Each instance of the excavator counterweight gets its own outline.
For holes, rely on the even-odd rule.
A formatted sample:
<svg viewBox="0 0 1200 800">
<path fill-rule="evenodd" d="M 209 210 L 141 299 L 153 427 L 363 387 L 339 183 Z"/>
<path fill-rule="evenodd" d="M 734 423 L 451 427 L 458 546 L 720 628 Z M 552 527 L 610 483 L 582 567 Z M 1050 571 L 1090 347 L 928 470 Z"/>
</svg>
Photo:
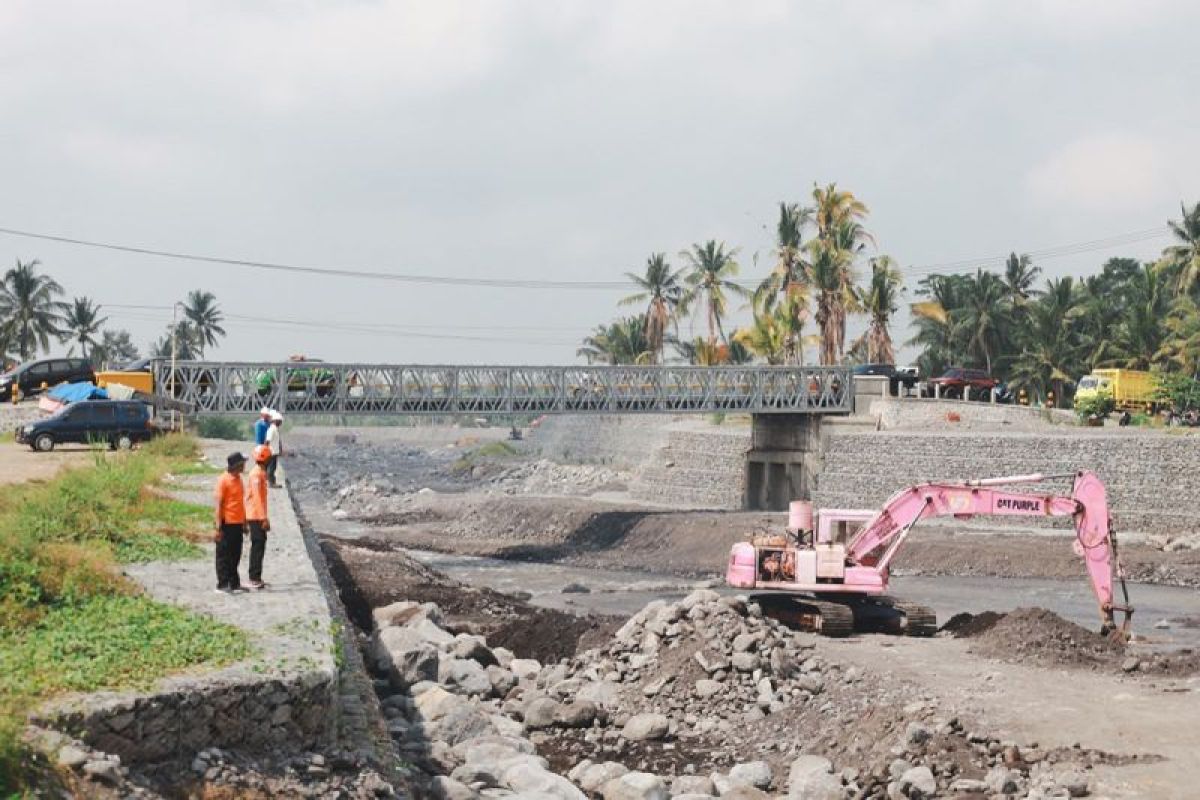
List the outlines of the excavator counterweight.
<svg viewBox="0 0 1200 800">
<path fill-rule="evenodd" d="M 833 635 L 849 635 L 845 611 L 832 611 L 832 605 L 851 611 L 854 630 L 880 630 L 911 635 L 932 635 L 937 623 L 931 610 L 890 597 L 888 591 L 890 565 L 918 521 L 941 516 L 967 520 L 977 516 L 1073 517 L 1075 531 L 1074 549 L 1082 558 L 1098 604 L 1102 632 L 1128 639 L 1132 613 L 1111 522 L 1105 486 L 1090 470 L 1064 475 L 1046 476 L 1040 474 L 918 485 L 896 492 L 880 510 L 822 509 L 814 516 L 810 504 L 793 502 L 786 535 L 760 537 L 732 546 L 726 580 L 731 587 L 772 592 L 758 598 L 768 613 L 802 627 Z M 1070 496 L 1015 490 L 1009 487 L 1036 484 L 1065 477 L 1074 480 Z M 1125 603 L 1117 605 L 1114 600 L 1114 582 L 1120 582 Z M 1124 621 L 1118 630 L 1113 615 L 1123 611 Z"/>
</svg>

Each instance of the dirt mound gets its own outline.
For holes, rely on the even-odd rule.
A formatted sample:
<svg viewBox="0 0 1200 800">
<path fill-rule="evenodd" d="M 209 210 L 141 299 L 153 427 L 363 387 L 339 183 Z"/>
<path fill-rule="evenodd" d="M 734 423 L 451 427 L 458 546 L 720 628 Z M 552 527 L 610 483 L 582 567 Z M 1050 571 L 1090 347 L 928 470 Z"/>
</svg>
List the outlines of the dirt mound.
<svg viewBox="0 0 1200 800">
<path fill-rule="evenodd" d="M 989 627 L 973 637 L 975 643 L 972 649 L 979 654 L 1014 662 L 1066 667 L 1105 668 L 1119 664 L 1125 653 L 1124 645 L 1066 620 L 1049 610 L 1034 607 L 1017 609 L 1005 615 Z"/>
<path fill-rule="evenodd" d="M 953 615 L 938 631 L 946 633 L 958 638 L 975 637 L 991 629 L 1002 619 L 1004 615 L 990 611 L 985 611 L 978 614 L 972 614 L 965 612 Z"/>
<path fill-rule="evenodd" d="M 322 536 L 321 545 L 349 617 L 360 630 L 368 633 L 373 627 L 372 610 L 400 600 L 436 603 L 445 615 L 447 629 L 454 633 L 468 633 L 486 636 L 491 645 L 509 648 L 519 657 L 550 663 L 575 655 L 582 639 L 586 644 L 606 636 L 620 624 L 619 620 L 602 617 L 580 617 L 561 611 L 535 607 L 519 598 L 489 589 L 467 586 L 417 561 L 394 545 L 372 538 L 350 540 Z"/>
</svg>

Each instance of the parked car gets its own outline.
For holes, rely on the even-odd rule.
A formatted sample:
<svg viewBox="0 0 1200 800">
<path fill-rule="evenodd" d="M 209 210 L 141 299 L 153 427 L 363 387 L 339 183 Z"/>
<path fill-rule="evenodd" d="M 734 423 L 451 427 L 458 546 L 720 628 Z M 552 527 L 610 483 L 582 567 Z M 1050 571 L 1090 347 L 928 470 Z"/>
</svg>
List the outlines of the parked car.
<svg viewBox="0 0 1200 800">
<path fill-rule="evenodd" d="M 940 397 L 968 400 L 973 398 L 982 399 L 988 399 L 991 390 L 999 385 L 999 381 L 988 374 L 985 370 L 956 367 L 950 367 L 943 375 L 929 381 L 931 387 L 940 385 Z"/>
<path fill-rule="evenodd" d="M 891 364 L 861 364 L 853 367 L 851 371 L 853 375 L 874 376 L 885 376 L 889 378 L 889 387 L 891 394 L 899 396 L 901 387 L 906 390 L 911 390 L 918 383 L 918 375 L 914 368 L 899 368 Z"/>
<path fill-rule="evenodd" d="M 74 358 L 57 358 L 26 362 L 0 375 L 0 401 L 11 401 L 13 388 L 18 388 L 22 396 L 30 396 L 40 393 L 44 388 L 49 388 L 63 382 L 95 382 L 95 373 L 90 362 L 86 359 Z"/>
<path fill-rule="evenodd" d="M 34 451 L 48 452 L 61 443 L 106 443 L 113 449 L 131 449 L 136 443 L 148 440 L 157 433 L 148 406 L 140 401 L 89 400 L 70 404 L 49 417 L 17 427 L 16 442 L 30 446 Z"/>
</svg>

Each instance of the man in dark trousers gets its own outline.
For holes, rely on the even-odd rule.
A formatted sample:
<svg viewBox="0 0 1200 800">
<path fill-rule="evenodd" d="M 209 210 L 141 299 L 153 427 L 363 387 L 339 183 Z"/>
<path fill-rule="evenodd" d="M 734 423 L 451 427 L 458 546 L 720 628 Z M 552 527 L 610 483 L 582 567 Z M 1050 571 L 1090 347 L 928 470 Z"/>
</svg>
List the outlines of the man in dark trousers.
<svg viewBox="0 0 1200 800">
<path fill-rule="evenodd" d="M 244 531 L 246 525 L 245 494 L 242 476 L 246 459 L 244 455 L 239 452 L 227 456 L 227 469 L 218 479 L 215 489 L 215 527 L 214 540 L 216 544 L 215 562 L 217 577 L 217 591 L 225 594 L 242 591 L 238 570 L 243 547 Z"/>
</svg>

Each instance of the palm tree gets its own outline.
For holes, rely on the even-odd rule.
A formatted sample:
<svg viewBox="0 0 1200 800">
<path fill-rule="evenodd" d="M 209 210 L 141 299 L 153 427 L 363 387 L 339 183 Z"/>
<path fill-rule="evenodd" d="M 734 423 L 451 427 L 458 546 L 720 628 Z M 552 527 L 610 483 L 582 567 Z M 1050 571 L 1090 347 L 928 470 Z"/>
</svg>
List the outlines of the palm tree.
<svg viewBox="0 0 1200 800">
<path fill-rule="evenodd" d="M 107 319 L 99 317 L 100 307 L 93 304 L 92 299 L 85 297 L 77 297 L 68 308 L 63 321 L 65 334 L 80 346 L 81 356 L 85 359 L 89 357 L 89 347 L 94 347 L 97 343 L 96 336 Z"/>
<path fill-rule="evenodd" d="M 961 319 L 967 352 L 977 363 L 981 361 L 990 374 L 992 371 L 994 357 L 1000 354 L 1006 342 L 1009 331 L 1009 319 L 1006 306 L 1006 287 L 998 276 L 980 268 L 974 278 L 968 285 Z"/>
<path fill-rule="evenodd" d="M 196 328 L 189 320 L 183 320 L 174 325 L 175 332 L 174 353 L 172 342 L 172 325 L 168 325 L 166 331 L 162 337 L 150 345 L 150 356 L 161 358 L 169 358 L 173 356 L 181 360 L 194 360 L 202 357 L 201 350 L 202 341 Z"/>
<path fill-rule="evenodd" d="M 818 239 L 831 239 L 839 227 L 846 223 L 857 223 L 865 219 L 869 212 L 868 208 L 849 191 L 837 189 L 836 183 L 830 183 L 825 188 L 815 184 L 812 195 L 814 202 L 813 216 L 816 223 Z M 871 240 L 868 234 L 867 239 Z"/>
<path fill-rule="evenodd" d="M 646 336 L 646 323 L 644 314 L 620 319 L 606 325 L 598 326 L 592 334 L 584 338 L 582 347 L 577 350 L 577 354 L 586 358 L 589 364 L 597 362 L 609 364 L 645 364 L 653 361 L 654 353 Z"/>
<path fill-rule="evenodd" d="M 647 260 L 644 277 L 633 273 L 625 274 L 643 290 L 620 300 L 620 306 L 649 302 L 645 313 L 646 337 L 657 362 L 661 362 L 667 326 L 672 322 L 684 296 L 684 289 L 680 282 L 683 269 L 673 272 L 664 253 L 654 253 Z"/>
<path fill-rule="evenodd" d="M 107 367 L 112 365 L 125 363 L 139 359 L 140 355 L 127 330 L 104 330 L 101 339 L 92 349 L 91 357 L 94 364 Z"/>
<path fill-rule="evenodd" d="M 1129 301 L 1115 330 L 1111 348 L 1111 357 L 1104 359 L 1108 364 L 1133 369 L 1148 369 L 1158 356 L 1167 334 L 1162 322 L 1169 312 L 1172 293 L 1165 276 L 1157 269 L 1149 265 L 1144 265 L 1141 271 L 1133 276 L 1129 288 Z"/>
<path fill-rule="evenodd" d="M 860 302 L 870 317 L 866 338 L 867 362 L 875 364 L 880 363 L 893 364 L 895 360 L 894 348 L 889 329 L 891 317 L 898 309 L 897 303 L 899 295 L 903 292 L 901 275 L 890 256 L 883 255 L 871 260 L 871 280 Z"/>
<path fill-rule="evenodd" d="M 1191 296 L 1184 296 L 1177 299 L 1165 322 L 1166 338 L 1155 357 L 1168 366 L 1175 366 L 1185 374 L 1194 376 L 1200 374 L 1200 305 Z"/>
<path fill-rule="evenodd" d="M 782 365 L 788 357 L 788 343 L 787 316 L 790 309 L 772 308 L 767 299 L 770 295 L 761 295 L 755 298 L 752 324 L 735 332 L 731 340 L 744 346 L 752 353 L 762 358 L 770 365 Z"/>
<path fill-rule="evenodd" d="M 800 342 L 802 329 L 809 313 L 808 306 L 811 293 L 811 288 L 808 264 L 803 259 L 804 248 L 802 238 L 804 229 L 811 219 L 813 210 L 798 205 L 780 202 L 779 207 L 779 217 L 776 228 L 776 265 L 759 286 L 755 294 L 769 312 L 776 304 L 788 306 L 794 317 L 787 326 L 789 338 L 788 350 L 790 363 L 803 364 L 803 348 Z"/>
<path fill-rule="evenodd" d="M 922 373 L 931 376 L 940 374 L 948 366 L 961 359 L 960 332 L 955 328 L 952 317 L 961 306 L 970 277 L 965 275 L 942 275 L 934 274 L 921 279 L 915 294 L 926 299 L 913 303 L 910 307 L 917 332 L 906 344 L 924 347 L 917 361 Z"/>
<path fill-rule="evenodd" d="M 200 290 L 190 291 L 183 306 L 186 320 L 190 322 L 196 336 L 195 343 L 199 358 L 203 359 L 207 347 L 216 345 L 220 338 L 227 334 L 220 324 L 224 319 L 213 293 Z"/>
<path fill-rule="evenodd" d="M 820 361 L 822 365 L 838 364 L 845 349 L 845 334 L 848 315 L 862 310 L 853 268 L 854 260 L 865 247 L 864 241 L 868 236 L 858 223 L 851 220 L 841 221 L 827 238 L 817 238 L 808 243 L 810 258 L 809 266 L 812 284 L 817 294 L 816 320 L 821 336 Z"/>
<path fill-rule="evenodd" d="M 1020 308 L 1024 306 L 1032 293 L 1032 288 L 1037 278 L 1041 272 L 1041 268 L 1033 265 L 1029 256 L 1024 254 L 1019 256 L 1013 251 L 1006 261 L 1004 282 L 1008 292 L 1009 300 L 1013 308 Z"/>
<path fill-rule="evenodd" d="M 708 325 L 709 342 L 715 343 L 719 332 L 722 341 L 726 338 L 720 322 L 728 310 L 727 292 L 742 297 L 748 297 L 750 292 L 731 279 L 738 275 L 739 267 L 735 260 L 737 249 L 725 250 L 725 244 L 710 240 L 703 245 L 694 244 L 690 250 L 681 251 L 681 255 L 691 269 L 684 278 L 689 287 L 681 303 L 683 309 L 689 308 L 696 299 L 703 299 Z"/>
<path fill-rule="evenodd" d="M 1167 248 L 1164 254 L 1164 264 L 1174 277 L 1176 291 L 1182 294 L 1191 293 L 1200 281 L 1200 202 L 1197 202 L 1190 211 L 1181 203 L 1181 218 L 1180 222 L 1168 221 L 1168 226 L 1179 243 Z"/>
<path fill-rule="evenodd" d="M 736 343 L 728 345 L 700 337 L 690 340 L 682 340 L 672 337 L 669 341 L 675 348 L 680 358 L 690 364 L 700 366 L 717 366 L 731 363 L 732 350 L 735 346 L 740 350 L 745 349 Z M 737 362 L 744 363 L 744 359 Z"/>
<path fill-rule="evenodd" d="M 47 275 L 39 274 L 36 269 L 41 263 L 36 260 L 23 263 L 17 259 L 16 267 L 6 272 L 0 285 L 0 319 L 6 320 L 10 340 L 21 360 L 27 360 L 33 357 L 39 349 L 48 350 L 51 338 L 61 337 L 65 304 L 58 299 L 64 294 L 62 286 Z"/>
<path fill-rule="evenodd" d="M 1065 389 L 1072 387 L 1081 373 L 1076 327 L 1072 324 L 1077 315 L 1079 297 L 1071 277 L 1048 281 L 1046 291 L 1027 307 L 1028 315 L 1022 334 L 1023 347 L 1012 366 L 1010 384 L 1017 389 L 1028 389 L 1031 396 L 1046 397 L 1051 390 L 1060 401 L 1066 399 Z"/>
</svg>

